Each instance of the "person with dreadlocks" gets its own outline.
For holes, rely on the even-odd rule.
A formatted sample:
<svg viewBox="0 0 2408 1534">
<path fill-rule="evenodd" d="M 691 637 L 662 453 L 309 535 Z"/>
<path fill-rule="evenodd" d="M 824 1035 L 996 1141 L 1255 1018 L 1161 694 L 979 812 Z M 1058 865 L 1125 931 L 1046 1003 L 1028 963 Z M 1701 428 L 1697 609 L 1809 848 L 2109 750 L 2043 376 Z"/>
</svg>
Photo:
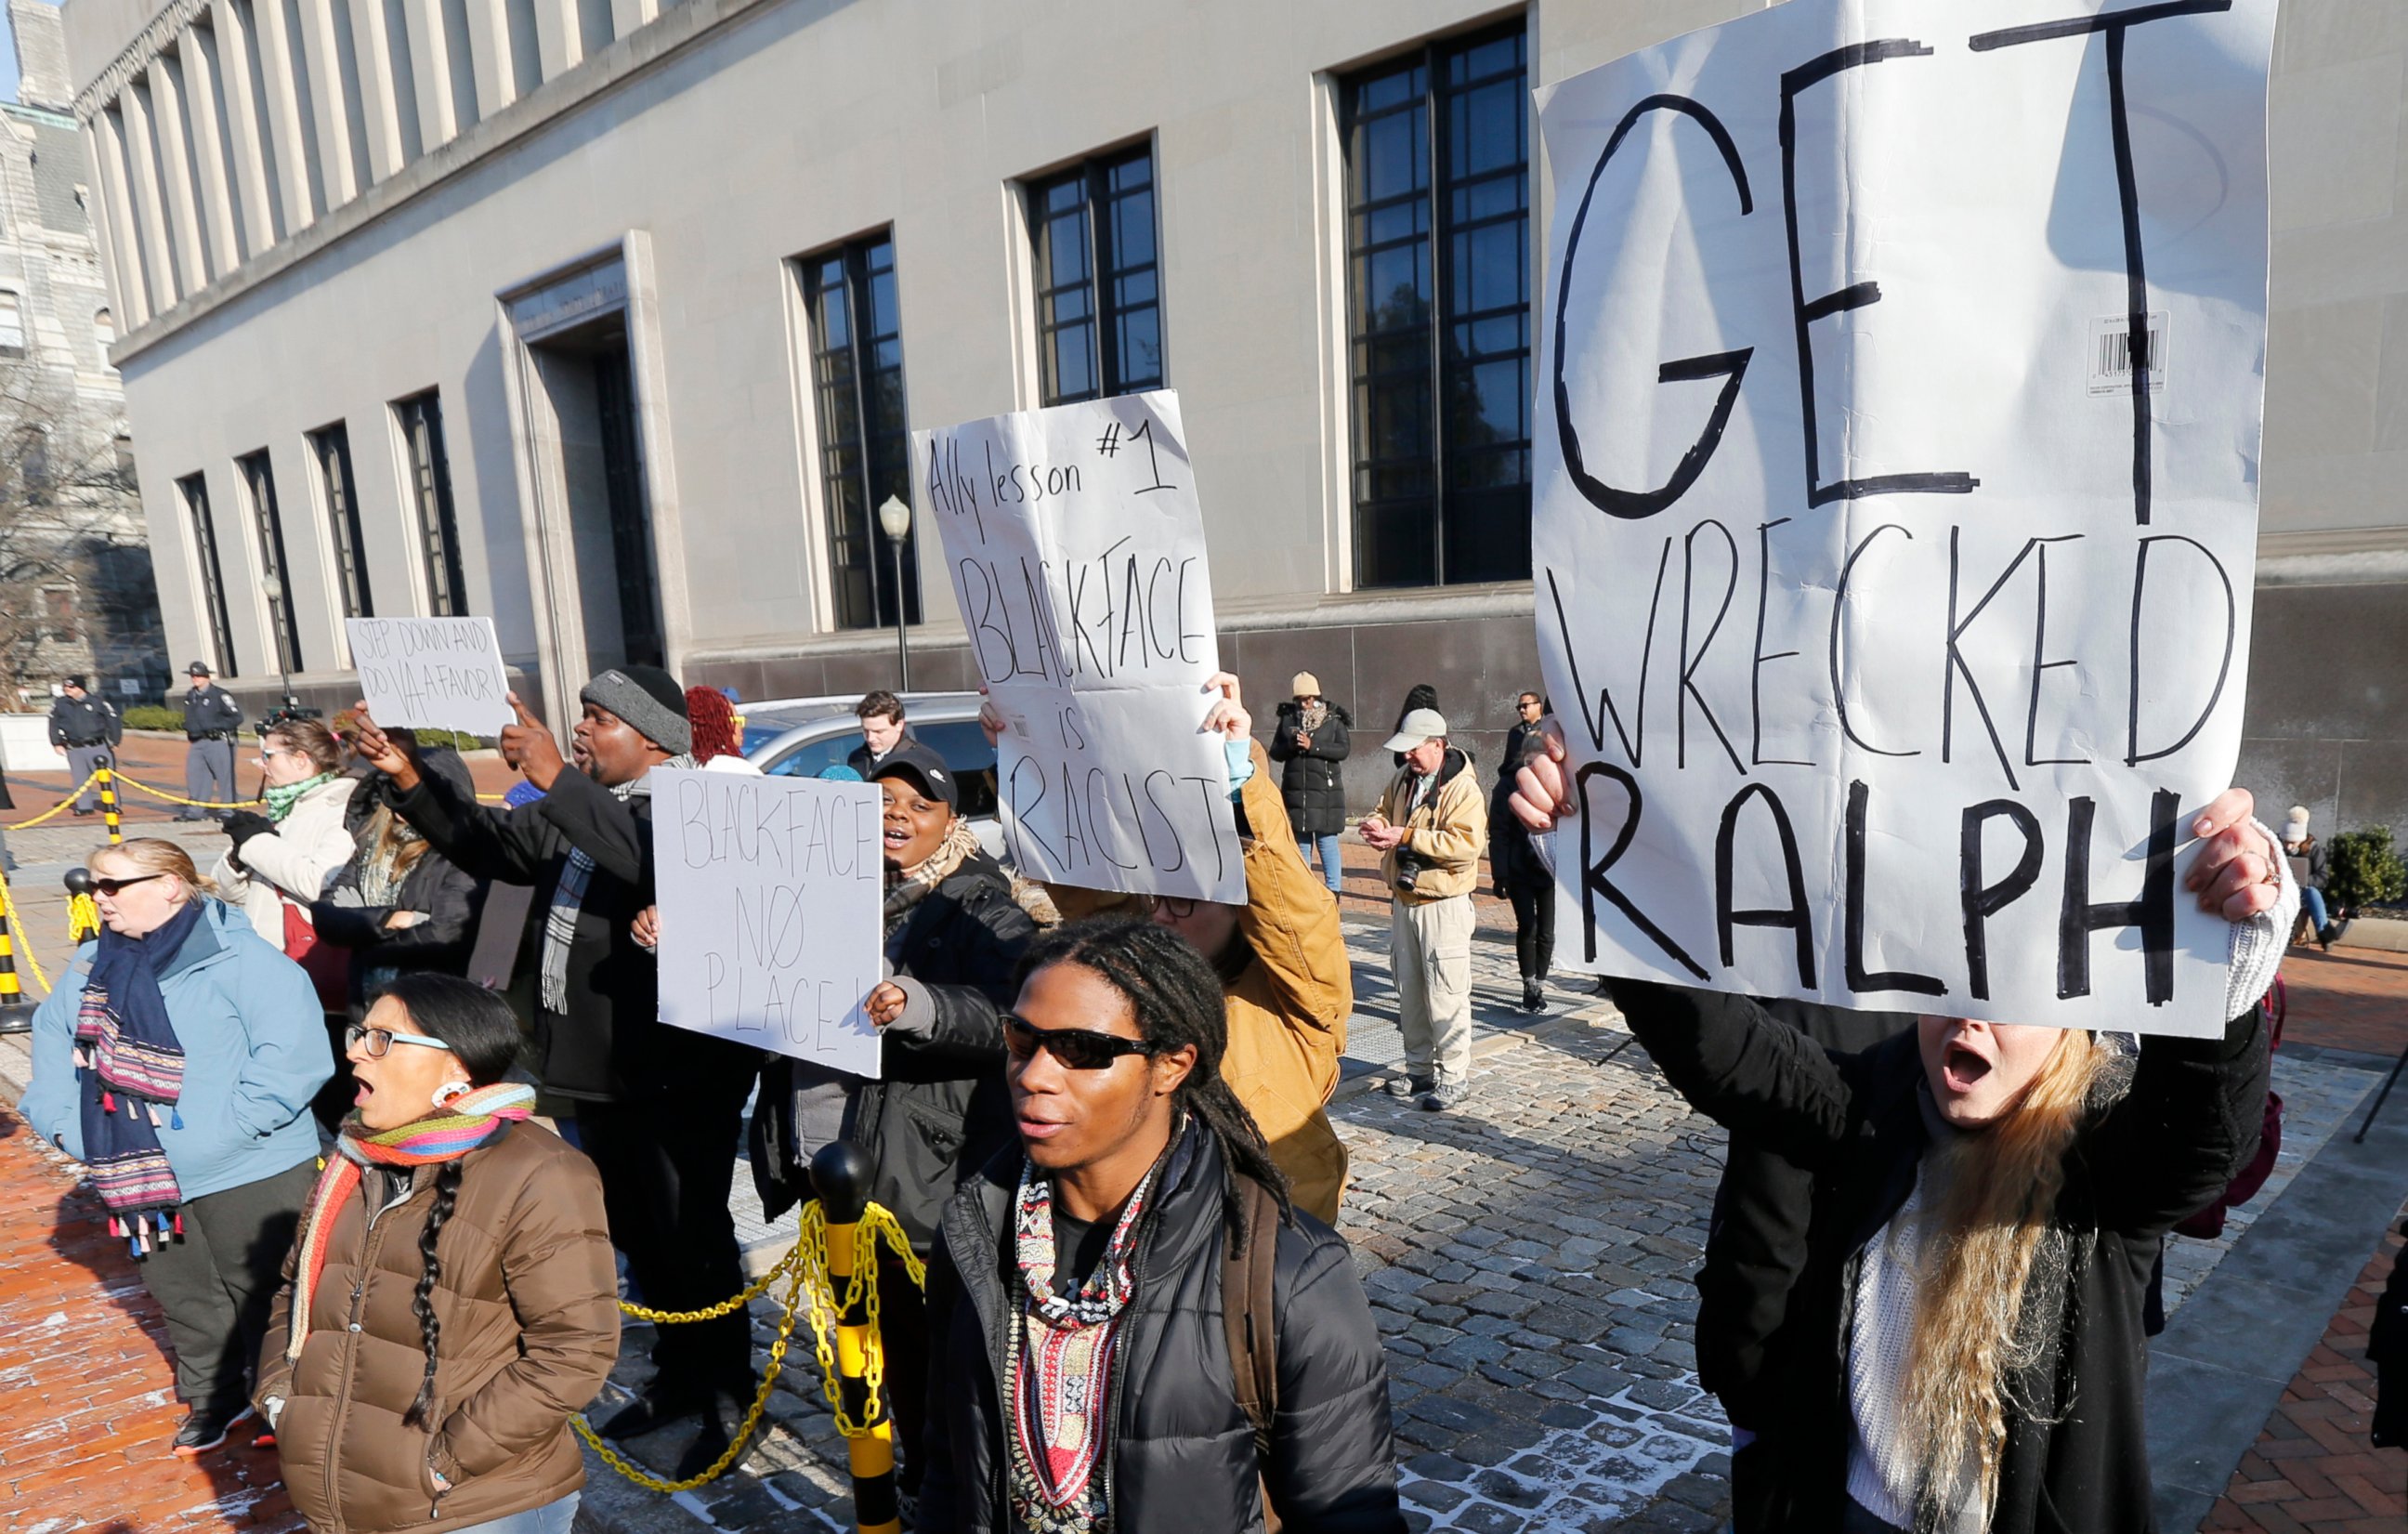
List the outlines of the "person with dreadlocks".
<svg viewBox="0 0 2408 1534">
<path fill-rule="evenodd" d="M 189 1407 L 170 1447 L 187 1458 L 215 1448 L 249 1412 L 247 1375 L 265 1331 L 277 1271 L 311 1181 L 319 1140 L 308 1106 L 333 1068 L 319 1002 L 307 973 L 259 937 L 242 911 L 216 898 L 182 847 L 162 839 L 136 839 L 93 850 L 88 861 L 103 930 L 80 950 L 33 1021 L 33 1077 L 18 1113 L 36 1133 L 81 1163 L 165 1318 L 179 1396 Z"/>
<path fill-rule="evenodd" d="M 498 995 L 457 977 L 420 972 L 395 978 L 347 1038 L 357 1099 L 313 1188 L 274 1304 L 253 1399 L 275 1436 L 291 1499 L 313 1529 L 520 1534 L 568 1534 L 584 1481 L 583 1455 L 567 1420 L 595 1398 L 616 1362 L 620 1329 L 614 1257 L 608 1239 L 601 1181 L 592 1162 L 530 1118 L 536 1090 L 508 1078 L 523 1043 L 515 1013 Z"/>
<path fill-rule="evenodd" d="M 1854 1054 L 1817 1046 L 1811 1028 L 1746 996 L 1615 978 L 1610 988 L 1634 1035 L 1692 1106 L 1808 1172 L 1780 1223 L 1805 1234 L 1803 1262 L 1780 1269 L 1787 1286 L 1752 1384 L 1755 1435 L 1732 1461 L 1738 1529 L 1881 1534 L 2034 1534 L 2050 1529 L 2143 1531 L 2155 1527 L 2144 1422 L 2143 1295 L 2165 1233 L 2223 1191 L 2258 1144 L 2271 1057 L 2261 1011 L 2300 899 L 2272 833 L 2252 819 L 2252 796 L 2235 788 L 2214 798 L 2187 827 L 2200 841 L 2185 886 L 2230 924 L 2223 1031 L 2210 1038 L 2144 1038 L 1924 1014 L 1906 1031 Z M 1516 789 L 1524 824 L 1562 813 L 1568 798 L 1559 735 Z"/>
<path fill-rule="evenodd" d="M 636 916 L 654 902 L 652 772 L 694 766 L 684 690 L 661 668 L 637 665 L 599 671 L 583 686 L 569 754 L 519 697 L 509 697 L 517 721 L 501 733 L 501 753 L 544 796 L 512 809 L 482 807 L 438 775 L 422 772 L 359 706 L 359 753 L 384 775 L 385 800 L 441 853 L 476 877 L 535 887 L 526 942 L 537 962 L 533 1066 L 543 1092 L 573 1102 L 579 1144 L 602 1172 L 612 1238 L 647 1305 L 675 1312 L 713 1307 L 745 1286 L 730 1201 L 744 1107 L 762 1056 L 752 1048 L 658 1022 L 658 963 L 632 933 Z M 656 1369 L 638 1398 L 599 1426 L 605 1437 L 633 1439 L 695 1418 L 700 1426 L 680 1457 L 681 1477 L 709 1466 L 731 1442 L 735 1419 L 755 1390 L 749 1324 L 741 1311 L 710 1320 L 658 1327 L 651 1354 Z"/>
<path fill-rule="evenodd" d="M 930 1465 L 915 1526 L 925 1534 L 1240 1534 L 1275 1519 L 1290 1534 L 1398 1534 L 1402 1529 L 1383 1348 L 1344 1240 L 1289 1202 L 1286 1179 L 1220 1068 L 1228 1036 L 1221 979 L 1194 947 L 1162 926 L 1103 919 L 1063 927 L 1030 947 L 1012 1011 L 1004 1019 L 1005 1075 L 1019 1136 L 948 1204 L 927 1289 L 939 1405 L 929 1423 Z"/>
</svg>

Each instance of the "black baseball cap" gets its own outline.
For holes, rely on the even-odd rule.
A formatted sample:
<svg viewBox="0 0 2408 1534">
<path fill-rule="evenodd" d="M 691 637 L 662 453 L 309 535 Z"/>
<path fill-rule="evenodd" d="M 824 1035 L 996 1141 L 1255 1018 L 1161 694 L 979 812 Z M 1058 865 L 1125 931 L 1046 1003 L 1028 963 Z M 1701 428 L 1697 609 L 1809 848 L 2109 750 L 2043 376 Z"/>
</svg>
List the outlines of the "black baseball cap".
<svg viewBox="0 0 2408 1534">
<path fill-rule="evenodd" d="M 905 776 L 918 784 L 924 795 L 958 810 L 959 802 L 954 776 L 940 755 L 917 740 L 907 740 L 872 767 L 869 776 L 872 782 L 893 776 Z"/>
</svg>

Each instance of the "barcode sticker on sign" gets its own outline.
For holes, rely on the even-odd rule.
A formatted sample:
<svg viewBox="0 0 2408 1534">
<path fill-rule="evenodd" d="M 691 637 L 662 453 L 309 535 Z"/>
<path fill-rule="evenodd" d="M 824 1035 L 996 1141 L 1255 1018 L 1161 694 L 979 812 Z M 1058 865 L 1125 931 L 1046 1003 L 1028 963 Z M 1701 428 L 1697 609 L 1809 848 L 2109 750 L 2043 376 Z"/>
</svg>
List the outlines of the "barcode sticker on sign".
<svg viewBox="0 0 2408 1534">
<path fill-rule="evenodd" d="M 2167 315 L 2163 310 L 2149 313 L 2142 356 L 2136 359 L 2131 342 L 2128 314 L 2094 319 L 2090 328 L 2088 392 L 2092 396 L 2128 396 L 2133 390 L 2136 361 L 2147 366 L 2145 388 L 2152 394 L 2163 392 L 2167 372 Z"/>
</svg>

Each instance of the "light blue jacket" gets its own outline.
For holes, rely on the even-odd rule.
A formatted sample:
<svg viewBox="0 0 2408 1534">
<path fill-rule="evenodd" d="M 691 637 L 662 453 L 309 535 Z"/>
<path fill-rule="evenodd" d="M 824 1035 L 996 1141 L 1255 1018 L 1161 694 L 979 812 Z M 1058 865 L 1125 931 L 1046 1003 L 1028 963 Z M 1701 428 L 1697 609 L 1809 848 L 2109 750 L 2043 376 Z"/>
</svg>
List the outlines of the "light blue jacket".
<svg viewBox="0 0 2408 1534">
<path fill-rule="evenodd" d="M 200 920 L 160 977 L 161 994 L 187 1059 L 178 1115 L 183 1127 L 162 1126 L 157 1133 L 185 1201 L 267 1179 L 319 1155 L 319 1138 L 308 1107 L 334 1072 L 323 1012 L 311 982 L 300 967 L 259 938 L 241 911 L 210 898 Z M 33 1025 L 33 1079 L 19 1111 L 42 1138 L 81 1160 L 80 1085 L 73 1060 L 73 1029 L 97 944 L 80 947 L 60 986 L 39 1006 Z"/>
</svg>

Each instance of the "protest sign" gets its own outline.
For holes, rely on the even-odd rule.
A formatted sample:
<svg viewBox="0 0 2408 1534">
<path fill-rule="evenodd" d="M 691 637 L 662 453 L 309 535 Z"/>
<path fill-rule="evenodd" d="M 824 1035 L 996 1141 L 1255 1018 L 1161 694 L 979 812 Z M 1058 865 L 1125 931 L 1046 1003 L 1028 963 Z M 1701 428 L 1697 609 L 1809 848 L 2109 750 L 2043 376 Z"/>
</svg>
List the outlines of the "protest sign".
<svg viewBox="0 0 2408 1534">
<path fill-rule="evenodd" d="M 998 793 L 1007 843 L 1029 877 L 1083 887 L 1244 902 L 1245 889 L 1221 737 L 1200 731 L 1211 703 L 1202 683 L 1220 668 L 1202 525 L 1175 393 L 1159 391 L 996 417 L 913 437 L 919 502 L 937 524 L 981 680 L 1010 725 L 998 746 Z"/>
<path fill-rule="evenodd" d="M 487 617 L 439 617 L 432 618 L 348 618 L 344 624 L 363 697 L 380 724 L 451 729 L 481 737 L 495 737 L 516 719 L 508 700 L 509 690 L 492 621 Z"/>
<path fill-rule="evenodd" d="M 882 1043 L 861 1003 L 882 978 L 881 796 L 873 784 L 681 769 L 655 769 L 650 777 L 660 933 L 659 1021 L 869 1077 L 880 1074 Z"/>
<path fill-rule="evenodd" d="M 1570 79 L 1541 93 L 1541 121 L 1555 184 L 1538 401 L 1533 566 L 1543 671 L 1570 745 L 1580 813 L 1557 832 L 1563 951 L 1598 971 L 1745 992 L 2002 1020 L 2201 1035 L 2222 1025 L 2229 929 L 2181 889 L 2195 813 L 2229 781 L 2238 752 L 2253 578 L 2267 270 L 2265 97 L 2275 0 L 2187 0 L 2118 7 L 2088 0 L 1796 0 Z"/>
</svg>

